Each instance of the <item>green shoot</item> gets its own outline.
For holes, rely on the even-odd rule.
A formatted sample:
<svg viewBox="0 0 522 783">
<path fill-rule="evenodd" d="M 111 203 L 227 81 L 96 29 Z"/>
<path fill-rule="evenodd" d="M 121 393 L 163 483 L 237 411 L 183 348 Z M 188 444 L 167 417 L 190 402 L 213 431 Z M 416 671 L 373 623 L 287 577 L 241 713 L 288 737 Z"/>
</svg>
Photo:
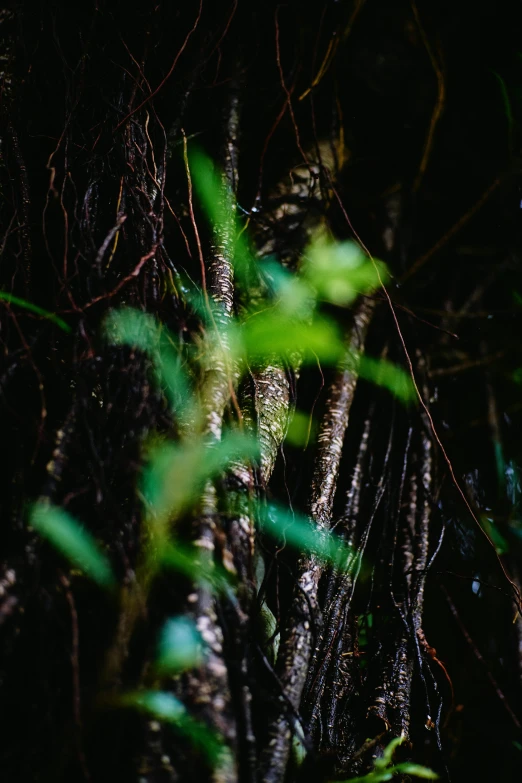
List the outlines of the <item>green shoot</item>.
<svg viewBox="0 0 522 783">
<path fill-rule="evenodd" d="M 44 309 L 28 301 L 13 295 L 10 293 L 0 290 L 0 299 L 23 308 L 53 322 L 60 328 L 67 333 L 71 333 L 71 328 L 65 321 L 55 314 Z"/>
<path fill-rule="evenodd" d="M 385 749 L 383 755 L 374 760 L 374 769 L 366 775 L 343 781 L 341 783 L 383 783 L 390 780 L 397 775 L 410 775 L 418 778 L 430 780 L 436 780 L 439 776 L 430 769 L 420 765 L 409 762 L 403 762 L 394 765 L 392 761 L 396 748 L 404 742 L 406 738 L 402 736 L 392 740 Z"/>
<path fill-rule="evenodd" d="M 102 587 L 111 587 L 115 581 L 108 559 L 91 535 L 74 519 L 64 510 L 41 500 L 33 506 L 30 517 L 30 523 L 33 528 L 52 543 L 56 548 L 78 568 Z"/>
</svg>

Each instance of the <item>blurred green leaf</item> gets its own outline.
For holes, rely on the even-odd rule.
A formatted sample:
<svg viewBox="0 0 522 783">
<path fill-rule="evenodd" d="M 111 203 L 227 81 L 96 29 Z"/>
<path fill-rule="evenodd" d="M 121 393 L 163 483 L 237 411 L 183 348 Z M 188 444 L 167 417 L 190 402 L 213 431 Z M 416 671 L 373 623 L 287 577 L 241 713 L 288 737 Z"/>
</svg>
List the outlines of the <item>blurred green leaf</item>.
<svg viewBox="0 0 522 783">
<path fill-rule="evenodd" d="M 411 403 L 417 400 L 417 395 L 411 378 L 405 370 L 398 366 L 384 359 L 376 359 L 363 354 L 354 360 L 357 370 L 358 375 L 363 378 L 387 389 L 397 398 L 404 403 Z"/>
<path fill-rule="evenodd" d="M 196 147 L 191 150 L 189 157 L 190 169 L 196 192 L 203 208 L 214 230 L 218 245 L 233 247 L 233 258 L 229 259 L 233 262 L 236 282 L 248 286 L 248 268 L 257 263 L 249 247 L 247 235 L 244 231 L 240 231 L 236 218 L 236 206 L 233 193 L 229 190 L 222 175 L 215 166 L 212 160 Z"/>
<path fill-rule="evenodd" d="M 344 542 L 331 532 L 317 527 L 306 517 L 291 512 L 281 507 L 272 504 L 259 511 L 259 524 L 264 532 L 274 537 L 278 540 L 295 548 L 302 553 L 312 554 L 341 568 L 347 567 L 351 557 L 352 551 Z"/>
<path fill-rule="evenodd" d="M 16 305 L 43 317 L 53 322 L 67 333 L 71 333 L 71 327 L 62 319 L 55 314 L 44 309 L 28 301 L 13 295 L 13 294 L 0 290 L 0 299 Z"/>
<path fill-rule="evenodd" d="M 508 128 L 508 132 L 511 140 L 511 135 L 513 131 L 514 120 L 510 97 L 509 96 L 509 92 L 505 81 L 501 75 L 493 69 L 492 72 L 499 84 Z"/>
<path fill-rule="evenodd" d="M 303 274 L 308 282 L 315 288 L 320 299 L 324 300 L 336 305 L 343 306 L 350 305 L 359 294 L 369 293 L 380 285 L 379 274 L 383 282 L 387 281 L 389 277 L 385 264 L 379 260 L 373 262 L 364 255 L 359 246 L 352 242 L 336 242 L 321 236 L 312 242 L 305 254 L 305 262 L 303 266 Z"/>
<path fill-rule="evenodd" d="M 202 567 L 200 561 L 200 550 L 196 547 L 192 545 L 181 544 L 178 540 L 170 540 L 163 542 L 158 556 L 162 564 L 177 571 L 195 582 L 210 580 L 212 574 L 206 574 L 202 571 Z"/>
<path fill-rule="evenodd" d="M 344 347 L 339 329 L 336 324 L 323 316 L 318 317 L 311 322 L 303 322 L 277 309 L 264 311 L 248 319 L 243 326 L 243 342 L 248 359 L 258 361 L 274 355 L 283 356 L 296 352 L 302 355 L 303 360 L 315 362 L 319 358 L 322 362 L 331 363 L 338 361 L 343 354 Z"/>
<path fill-rule="evenodd" d="M 396 765 L 393 769 L 396 774 L 405 774 L 412 775 L 419 778 L 431 780 L 435 780 L 439 777 L 435 772 L 430 769 L 420 765 L 409 762 L 404 762 Z"/>
<path fill-rule="evenodd" d="M 138 348 L 149 355 L 153 361 L 160 386 L 164 389 L 173 410 L 184 413 L 193 402 L 188 378 L 180 362 L 180 358 L 174 349 L 172 339 L 166 329 L 160 326 L 150 314 L 131 308 L 123 308 L 118 310 L 113 310 L 109 313 L 104 322 L 104 330 L 106 338 L 113 344 L 123 344 Z"/>
<path fill-rule="evenodd" d="M 175 617 L 169 619 L 162 628 L 158 647 L 157 667 L 162 671 L 173 673 L 181 671 L 198 665 L 202 659 L 202 640 L 193 621 L 187 617 Z"/>
<path fill-rule="evenodd" d="M 295 446 L 306 446 L 310 439 L 314 437 L 316 432 L 317 426 L 311 416 L 299 410 L 294 410 L 288 426 L 286 437 L 287 442 Z"/>
<path fill-rule="evenodd" d="M 212 160 L 196 147 L 191 150 L 189 157 L 190 169 L 196 192 L 209 219 L 215 227 L 222 228 L 229 222 L 230 216 L 226 210 L 226 200 L 223 204 L 224 195 L 222 178 L 219 174 Z M 233 199 L 230 194 L 229 199 Z"/>
<path fill-rule="evenodd" d="M 503 555 L 509 551 L 509 545 L 507 541 L 500 532 L 493 519 L 488 517 L 485 515 L 481 515 L 480 518 L 481 525 L 493 544 L 498 555 Z"/>
<path fill-rule="evenodd" d="M 207 480 L 220 473 L 235 459 L 251 460 L 259 455 L 259 445 L 253 437 L 240 432 L 226 432 L 219 443 L 211 442 L 202 436 L 195 438 L 193 442 L 180 444 L 163 443 L 150 449 L 148 464 L 144 472 L 143 493 L 153 517 L 159 521 L 173 520 L 195 503 Z"/>
<path fill-rule="evenodd" d="M 177 722 L 188 714 L 184 705 L 171 693 L 159 691 L 144 691 L 128 694 L 124 698 L 124 703 L 141 708 L 151 713 L 156 717 L 161 720 Z"/>
<path fill-rule="evenodd" d="M 403 735 L 392 739 L 386 747 L 383 752 L 382 756 L 378 757 L 374 760 L 374 767 L 377 769 L 382 769 L 390 765 L 392 761 L 394 753 L 397 747 L 404 743 L 405 739 Z"/>
<path fill-rule="evenodd" d="M 316 302 L 316 293 L 306 281 L 285 269 L 281 264 L 274 260 L 264 260 L 262 268 L 266 277 L 270 280 L 279 311 L 283 312 L 288 316 L 306 319 L 312 317 Z"/>
<path fill-rule="evenodd" d="M 59 551 L 87 575 L 103 587 L 108 587 L 114 584 L 115 580 L 107 557 L 100 549 L 93 537 L 74 519 L 66 511 L 41 500 L 33 506 L 29 520 L 32 527 L 51 542 Z"/>
<path fill-rule="evenodd" d="M 187 545 L 171 538 L 160 541 L 160 549 L 157 553 L 160 564 L 167 568 L 175 570 L 187 577 L 195 584 L 209 585 L 213 592 L 217 594 L 231 584 L 233 578 L 231 573 L 212 559 L 208 561 L 201 557 L 203 551 L 196 545 Z"/>
<path fill-rule="evenodd" d="M 518 368 L 513 372 L 512 377 L 513 381 L 518 384 L 522 384 L 522 368 Z"/>
<path fill-rule="evenodd" d="M 218 760 L 223 748 L 223 744 L 217 735 L 205 725 L 195 720 L 188 712 L 183 704 L 172 693 L 161 691 L 139 691 L 123 696 L 120 701 L 121 705 L 137 708 L 149 714 L 158 720 L 173 724 L 186 736 L 205 753 L 209 761 L 213 764 Z"/>
<path fill-rule="evenodd" d="M 143 351 L 149 353 L 157 348 L 158 340 L 158 327 L 156 321 L 152 315 L 132 308 L 123 308 L 116 310 L 110 310 L 104 321 L 104 330 L 106 338 L 113 344 L 125 344 L 139 348 Z"/>
</svg>

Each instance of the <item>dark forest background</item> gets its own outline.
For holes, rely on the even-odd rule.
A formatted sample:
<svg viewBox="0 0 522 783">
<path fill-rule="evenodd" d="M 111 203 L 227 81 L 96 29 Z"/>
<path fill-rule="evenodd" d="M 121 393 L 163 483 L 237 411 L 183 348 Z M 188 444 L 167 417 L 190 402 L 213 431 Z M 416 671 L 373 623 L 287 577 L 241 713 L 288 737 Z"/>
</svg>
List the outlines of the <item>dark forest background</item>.
<svg viewBox="0 0 522 783">
<path fill-rule="evenodd" d="M 12 2 L 0 11 L 1 160 L 0 165 L 0 426 L 3 466 L 0 472 L 0 777 L 6 781 L 341 780 L 370 772 L 376 754 L 403 731 L 408 740 L 397 752 L 451 780 L 517 780 L 522 759 L 522 620 L 517 612 L 521 568 L 521 234 L 522 10 L 519 1 L 343 0 L 120 3 Z M 203 285 L 229 318 L 242 312 L 259 288 L 233 287 L 231 244 L 217 247 L 203 207 L 190 195 L 184 151 L 197 147 L 214 162 L 261 266 L 267 254 L 299 276 L 302 253 L 320 223 L 339 241 L 354 240 L 389 267 L 388 297 L 379 287 L 349 311 L 329 303 L 324 310 L 359 348 L 409 369 L 402 335 L 425 406 L 405 406 L 378 384 L 360 380 L 353 396 L 334 367 L 281 360 L 271 381 L 279 391 L 267 406 L 282 404 L 284 422 L 294 407 L 317 420 L 319 436 L 306 445 L 283 439 L 287 425 L 267 444 L 260 429 L 257 382 L 266 368 L 251 368 L 232 396 L 216 384 L 205 412 L 232 426 L 239 406 L 262 442 L 266 462 L 217 479 L 210 510 L 197 508 L 182 521 L 187 542 L 201 536 L 201 518 L 219 566 L 232 551 L 236 583 L 229 593 L 202 597 L 189 576 L 166 570 L 157 573 L 138 615 L 126 630 L 128 604 L 145 536 L 139 485 L 144 463 L 142 444 L 152 432 L 176 440 L 178 423 L 153 375 L 150 357 L 131 345 L 110 345 L 101 326 L 110 310 L 127 305 L 150 313 L 169 329 L 180 352 L 198 343 L 206 328 L 192 297 Z M 335 492 L 323 523 L 364 554 L 357 584 L 331 566 L 320 567 L 316 596 L 307 605 L 297 587 L 311 562 L 263 534 L 247 512 L 256 552 L 242 541 L 232 496 L 276 500 L 318 520 L 317 505 L 331 479 Z M 78 572 L 28 524 L 28 504 L 44 497 L 76 518 L 106 549 L 121 590 L 108 594 Z M 151 673 L 159 632 L 170 616 L 191 613 L 209 620 L 212 655 L 187 673 L 165 677 Z M 195 720 L 213 730 L 230 749 L 226 763 L 216 763 L 175 724 L 122 705 L 119 695 L 146 687 L 178 695 Z M 342 458 L 329 476 L 333 394 L 337 391 L 351 418 L 341 428 Z M 262 605 L 275 621 L 270 641 L 258 634 Z M 303 682 L 296 687 L 298 641 L 304 639 Z M 59 317 L 69 329 L 27 306 L 27 302 Z M 107 662 L 115 649 L 124 650 L 116 667 Z M 281 631 L 279 661 L 270 644 Z M 198 227 L 205 281 L 194 226 Z"/>
</svg>

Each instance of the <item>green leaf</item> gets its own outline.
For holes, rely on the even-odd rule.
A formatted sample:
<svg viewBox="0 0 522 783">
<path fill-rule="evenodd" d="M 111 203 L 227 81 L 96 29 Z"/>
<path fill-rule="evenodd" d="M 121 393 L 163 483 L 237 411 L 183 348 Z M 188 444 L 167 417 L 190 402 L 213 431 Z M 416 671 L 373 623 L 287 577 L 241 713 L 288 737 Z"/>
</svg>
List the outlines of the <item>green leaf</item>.
<svg viewBox="0 0 522 783">
<path fill-rule="evenodd" d="M 195 582 L 207 582 L 211 580 L 212 574 L 205 572 L 200 561 L 201 552 L 198 547 L 181 544 L 179 541 L 169 540 L 164 542 L 160 552 L 158 553 L 162 564 L 177 571 Z"/>
<path fill-rule="evenodd" d="M 395 774 L 405 774 L 412 775 L 419 778 L 433 780 L 440 778 L 435 772 L 430 769 L 420 765 L 409 762 L 405 762 L 396 765 L 392 769 Z"/>
<path fill-rule="evenodd" d="M 305 319 L 312 317 L 316 302 L 316 292 L 305 280 L 291 273 L 275 260 L 263 260 L 262 269 L 272 285 L 277 304 L 278 310 L 289 316 Z"/>
<path fill-rule="evenodd" d="M 187 375 L 182 367 L 179 356 L 173 347 L 175 343 L 168 330 L 158 324 L 154 317 L 147 313 L 131 308 L 123 308 L 109 313 L 104 322 L 104 333 L 109 342 L 119 345 L 123 344 L 138 348 L 149 355 L 153 361 L 159 385 L 163 388 L 173 410 L 182 414 L 187 414 L 191 405 L 194 401 Z"/>
<path fill-rule="evenodd" d="M 325 363 L 334 363 L 340 359 L 343 354 L 344 348 L 339 329 L 335 323 L 324 316 L 317 317 L 311 322 L 302 322 L 290 314 L 275 308 L 271 310 L 267 310 L 253 316 L 246 321 L 243 327 L 243 341 L 248 358 L 253 361 L 259 361 L 274 355 L 281 356 L 299 352 L 305 361 L 315 362 L 318 358 Z"/>
<path fill-rule="evenodd" d="M 149 456 L 149 463 L 144 472 L 143 493 L 153 518 L 160 523 L 173 520 L 185 511 L 192 507 L 197 500 L 207 480 L 220 473 L 235 459 L 252 459 L 258 456 L 259 446 L 256 440 L 252 437 L 240 432 L 226 432 L 219 443 L 211 442 L 202 436 L 190 443 L 176 444 L 164 443 L 151 449 Z"/>
<path fill-rule="evenodd" d="M 411 403 L 417 400 L 417 396 L 414 385 L 411 378 L 405 370 L 398 366 L 384 359 L 376 359 L 362 354 L 356 361 L 357 365 L 357 373 L 363 378 L 385 388 L 401 401 L 404 403 Z"/>
<path fill-rule="evenodd" d="M 369 293 L 379 287 L 381 281 L 386 282 L 390 276 L 383 262 L 369 259 L 364 255 L 359 246 L 352 242 L 336 242 L 320 236 L 311 243 L 306 253 L 303 273 L 304 277 L 316 290 L 319 298 L 339 306 L 350 305 L 359 294 Z"/>
<path fill-rule="evenodd" d="M 432 780 L 438 779 L 438 775 L 426 767 L 409 762 L 404 762 L 391 766 L 394 753 L 397 747 L 405 741 L 405 736 L 401 736 L 391 740 L 384 750 L 383 755 L 374 760 L 374 770 L 363 777 L 353 778 L 342 783 L 379 783 L 390 780 L 396 775 L 403 774 L 412 775 L 421 778 Z"/>
<path fill-rule="evenodd" d="M 202 550 L 199 546 L 182 544 L 178 541 L 164 537 L 156 554 L 160 565 L 175 570 L 190 579 L 195 584 L 209 586 L 215 595 L 223 591 L 229 589 L 234 577 L 222 566 L 216 563 L 213 559 L 207 560 L 202 557 Z"/>
<path fill-rule="evenodd" d="M 293 547 L 303 553 L 312 554 L 341 568 L 346 568 L 351 559 L 352 551 L 346 544 L 333 533 L 317 527 L 306 517 L 291 512 L 281 507 L 272 504 L 265 508 L 260 508 L 258 518 L 262 531 Z"/>
<path fill-rule="evenodd" d="M 133 707 L 141 710 L 161 721 L 173 724 L 196 745 L 204 752 L 210 763 L 215 764 L 223 750 L 223 745 L 219 737 L 210 729 L 190 716 L 185 707 L 173 694 L 162 691 L 139 691 L 127 694 L 121 698 L 120 703 L 125 706 Z"/>
<path fill-rule="evenodd" d="M 128 694 L 124 699 L 125 703 L 139 707 L 153 714 L 158 719 L 176 723 L 186 716 L 187 712 L 185 706 L 172 693 L 157 691 L 145 691 L 132 694 Z"/>
<path fill-rule="evenodd" d="M 236 202 L 233 195 L 225 181 L 224 175 L 209 157 L 196 146 L 191 149 L 189 156 L 190 169 L 196 192 L 209 220 L 219 235 L 233 230 L 234 244 L 243 256 L 249 255 L 248 246 L 242 234 L 238 233 L 235 221 Z"/>
<path fill-rule="evenodd" d="M 376 769 L 382 769 L 388 766 L 392 761 L 393 755 L 397 747 L 401 745 L 405 740 L 405 736 L 401 736 L 391 740 L 384 750 L 383 755 L 374 760 L 374 765 Z"/>
<path fill-rule="evenodd" d="M 209 219 L 214 225 L 223 228 L 229 220 L 223 205 L 223 187 L 222 180 L 212 160 L 196 147 L 191 150 L 189 157 L 190 168 L 196 192 Z"/>
<path fill-rule="evenodd" d="M 317 427 L 316 422 L 308 415 L 299 410 L 295 410 L 290 420 L 286 437 L 287 442 L 295 446 L 306 446 L 310 439 L 315 437 Z"/>
<path fill-rule="evenodd" d="M 125 344 L 137 347 L 146 352 L 151 352 L 157 348 L 158 336 L 158 326 L 153 316 L 132 308 L 123 308 L 118 310 L 111 310 L 104 321 L 104 332 L 107 339 L 114 344 Z"/>
<path fill-rule="evenodd" d="M 60 328 L 67 333 L 71 333 L 71 327 L 63 320 L 55 314 L 44 309 L 32 303 L 13 295 L 10 293 L 0 290 L 0 299 L 16 305 L 43 317 L 55 323 Z"/>
<path fill-rule="evenodd" d="M 498 555 L 502 555 L 509 551 L 509 543 L 500 532 L 493 519 L 483 514 L 480 517 L 480 522 L 482 527 L 493 544 Z"/>
<path fill-rule="evenodd" d="M 164 625 L 161 632 L 158 649 L 157 667 L 163 672 L 175 673 L 198 665 L 202 659 L 202 640 L 193 621 L 186 617 L 175 617 L 168 620 Z"/>
<path fill-rule="evenodd" d="M 191 174 L 198 197 L 214 230 L 217 244 L 227 248 L 232 256 L 229 260 L 233 263 L 236 279 L 241 281 L 246 274 L 248 266 L 253 260 L 244 234 L 238 230 L 236 219 L 236 204 L 234 196 L 224 175 L 217 169 L 212 160 L 196 147 L 190 151 L 189 159 Z"/>
<path fill-rule="evenodd" d="M 512 379 L 515 383 L 520 384 L 522 384 L 522 368 L 517 368 L 512 374 Z"/>
<path fill-rule="evenodd" d="M 494 70 L 490 70 L 498 81 L 500 88 L 509 133 L 512 132 L 514 121 L 512 107 L 507 86 L 505 81 L 499 73 Z"/>
<path fill-rule="evenodd" d="M 87 575 L 103 587 L 108 587 L 114 584 L 115 580 L 108 560 L 92 536 L 74 519 L 66 511 L 41 500 L 33 506 L 30 516 L 30 525 L 47 539 L 66 557 Z"/>
</svg>

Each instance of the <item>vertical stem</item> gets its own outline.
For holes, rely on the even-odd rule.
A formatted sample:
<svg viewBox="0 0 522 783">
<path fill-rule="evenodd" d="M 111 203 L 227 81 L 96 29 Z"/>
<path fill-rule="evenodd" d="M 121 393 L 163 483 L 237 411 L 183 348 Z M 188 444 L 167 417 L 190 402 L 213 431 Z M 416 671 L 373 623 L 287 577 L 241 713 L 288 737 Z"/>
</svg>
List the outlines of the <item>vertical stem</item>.
<svg viewBox="0 0 522 783">
<path fill-rule="evenodd" d="M 354 323 L 348 340 L 347 363 L 340 368 L 330 390 L 318 438 L 318 447 L 309 506 L 310 514 L 316 525 L 326 533 L 331 527 L 333 503 L 337 483 L 343 443 L 347 427 L 357 381 L 357 375 L 350 365 L 353 354 L 363 351 L 366 335 L 373 311 L 373 301 L 363 300 L 355 310 Z M 317 594 L 320 577 L 323 571 L 323 564 L 314 555 L 303 555 L 298 565 L 298 573 L 291 608 L 282 631 L 276 670 L 286 698 L 296 712 L 299 708 L 312 654 L 312 626 L 317 617 Z M 280 699 L 269 727 L 267 742 L 261 754 L 260 779 L 265 783 L 280 783 L 284 778 L 290 751 L 292 733 L 285 702 Z"/>
</svg>

